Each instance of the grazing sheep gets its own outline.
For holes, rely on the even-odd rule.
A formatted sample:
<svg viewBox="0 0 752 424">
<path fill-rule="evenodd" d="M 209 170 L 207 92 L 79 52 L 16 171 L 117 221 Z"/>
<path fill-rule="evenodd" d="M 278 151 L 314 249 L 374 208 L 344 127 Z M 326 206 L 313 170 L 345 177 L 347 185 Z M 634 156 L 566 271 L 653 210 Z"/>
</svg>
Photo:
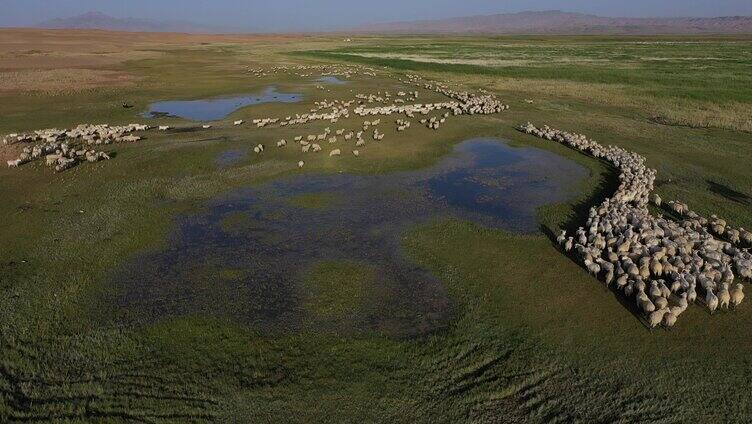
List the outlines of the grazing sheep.
<svg viewBox="0 0 752 424">
<path fill-rule="evenodd" d="M 306 164 L 305 163 L 304 161 L 299 161 L 298 164 L 298 168 L 304 168 L 302 167 Z"/>
<path fill-rule="evenodd" d="M 286 140 L 283 139 L 277 142 L 277 147 L 282 147 L 286 146 L 287 143 Z"/>
<path fill-rule="evenodd" d="M 359 155 L 359 151 L 357 150 L 353 150 L 352 152 L 355 157 L 358 157 Z"/>
<path fill-rule="evenodd" d="M 239 126 L 243 124 L 245 122 L 242 120 L 237 120 L 233 122 L 234 127 L 235 126 Z"/>
<path fill-rule="evenodd" d="M 341 150 L 339 149 L 335 149 L 331 151 L 329 155 L 331 157 L 336 156 L 340 156 L 341 154 Z"/>
<path fill-rule="evenodd" d="M 166 131 L 170 129 L 172 127 L 165 125 L 163 126 L 159 126 L 158 129 L 160 131 Z"/>
<path fill-rule="evenodd" d="M 203 125 L 202 128 L 204 129 L 208 129 L 212 128 L 212 125 L 211 125 L 205 124 L 207 125 Z"/>
</svg>

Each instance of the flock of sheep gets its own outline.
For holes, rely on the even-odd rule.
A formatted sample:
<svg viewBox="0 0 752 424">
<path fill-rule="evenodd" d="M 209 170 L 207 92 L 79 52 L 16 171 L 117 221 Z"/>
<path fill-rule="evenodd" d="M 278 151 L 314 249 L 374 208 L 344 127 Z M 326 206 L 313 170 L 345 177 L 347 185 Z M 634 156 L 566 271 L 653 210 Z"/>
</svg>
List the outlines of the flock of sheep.
<svg viewBox="0 0 752 424">
<path fill-rule="evenodd" d="M 420 91 L 379 92 L 375 94 L 357 93 L 352 100 L 325 100 L 316 102 L 308 112 L 284 117 L 253 118 L 252 123 L 259 128 L 270 126 L 282 127 L 303 125 L 317 121 L 326 121 L 334 125 L 341 119 L 350 118 L 351 114 L 364 117 L 404 115 L 395 121 L 397 131 L 401 132 L 411 128 L 411 118 L 436 131 L 450 116 L 499 113 L 509 108 L 489 93 L 476 94 L 453 90 L 443 84 L 435 82 L 425 82 L 418 76 L 408 75 L 401 83 L 432 91 L 448 98 L 448 101 L 419 103 Z M 44 157 L 47 165 L 58 171 L 64 171 L 84 162 L 94 162 L 111 158 L 106 152 L 94 150 L 93 146 L 122 142 L 135 142 L 141 140 L 140 136 L 130 133 L 152 129 L 148 125 L 134 124 L 123 126 L 104 125 L 81 125 L 71 130 L 48 129 L 26 134 L 11 134 L 3 139 L 4 144 L 26 143 L 33 145 L 24 147 L 18 157 L 6 163 L 11 167 L 17 167 Z M 328 126 L 322 133 L 295 136 L 294 141 L 299 144 L 302 153 L 316 153 L 323 150 L 322 143 L 334 144 L 341 140 L 354 142 L 353 156 L 359 157 L 367 139 L 381 141 L 386 135 L 376 127 L 381 124 L 381 118 L 369 119 L 363 121 L 362 129 L 351 130 L 340 128 L 333 132 Z M 375 70 L 365 67 L 339 66 L 310 66 L 302 65 L 293 67 L 279 66 L 264 70 L 248 70 L 256 75 L 261 76 L 282 72 L 294 73 L 301 77 L 311 76 L 316 73 L 323 75 L 341 75 L 347 78 L 359 75 L 375 76 Z M 341 156 L 342 148 L 333 145 L 329 157 Z M 257 144 L 253 149 L 256 154 L 264 153 L 264 144 Z M 276 143 L 277 147 L 287 147 L 287 141 L 283 139 Z M 159 131 L 167 131 L 172 128 L 166 124 L 158 127 Z M 245 125 L 244 120 L 235 120 L 233 126 Z M 302 168 L 306 162 L 300 160 L 297 165 Z M 205 124 L 202 129 L 210 129 L 213 125 Z"/>
<path fill-rule="evenodd" d="M 33 144 L 23 148 L 17 158 L 6 162 L 9 167 L 17 167 L 44 157 L 46 165 L 53 168 L 58 172 L 66 170 L 83 162 L 94 162 L 111 159 L 107 153 L 95 150 L 92 146 L 107 145 L 113 143 L 140 141 L 141 137 L 130 133 L 148 130 L 150 126 L 138 124 L 131 124 L 124 126 L 94 125 L 80 125 L 70 130 L 52 129 L 39 130 L 29 134 L 10 134 L 2 139 L 3 145 L 13 145 L 17 143 Z"/>
<path fill-rule="evenodd" d="M 508 105 L 504 104 L 488 93 L 477 95 L 472 93 L 453 90 L 445 85 L 434 82 L 424 82 L 417 76 L 409 75 L 402 83 L 433 91 L 449 98 L 449 102 L 415 103 L 420 96 L 418 91 L 398 91 L 395 95 L 387 91 L 374 94 L 357 93 L 352 100 L 326 100 L 314 102 L 314 107 L 306 113 L 277 117 L 256 118 L 251 122 L 259 128 L 275 125 L 282 127 L 303 125 L 317 121 L 325 121 L 335 125 L 340 119 L 349 119 L 352 113 L 362 117 L 404 115 L 404 119 L 395 119 L 396 129 L 399 133 L 411 127 L 410 119 L 422 116 L 419 122 L 429 128 L 436 130 L 452 115 L 494 114 L 508 109 Z M 366 146 L 366 138 L 371 138 L 375 141 L 383 140 L 385 134 L 376 127 L 382 122 L 381 118 L 363 121 L 362 129 L 350 129 L 340 128 L 334 131 L 328 127 L 319 133 L 294 136 L 294 140 L 300 147 L 301 153 L 317 153 L 323 150 L 322 143 L 334 144 L 341 140 L 354 142 L 353 156 L 359 157 L 361 152 L 358 148 Z M 329 157 L 341 156 L 342 149 L 337 147 L 330 150 Z M 256 154 L 263 153 L 265 147 L 260 144 L 253 149 Z M 288 146 L 287 140 L 281 139 L 276 144 L 279 148 Z M 274 67 L 273 72 L 278 72 L 288 69 L 284 67 Z M 303 168 L 305 162 L 300 160 L 297 167 Z M 350 69 L 348 75 L 356 75 L 357 71 Z M 243 121 L 236 121 L 235 125 L 241 125 Z M 321 71 L 321 66 L 314 69 Z M 330 74 L 333 69 L 326 69 Z M 384 105 L 373 105 L 380 102 Z"/>
<path fill-rule="evenodd" d="M 613 195 L 591 209 L 586 223 L 572 235 L 563 230 L 557 240 L 565 251 L 572 254 L 588 271 L 631 301 L 652 328 L 660 324 L 670 328 L 691 303 L 701 300 L 711 312 L 739 305 L 744 298 L 742 279 L 752 280 L 752 233 L 741 228 L 733 228 L 713 214 L 709 220 L 690 210 L 686 204 L 674 201 L 664 203 L 656 193 L 652 195 L 653 204 L 659 208 L 664 206 L 681 219 L 676 220 L 652 215 L 648 207 L 657 172 L 645 166 L 645 157 L 614 146 L 604 146 L 581 135 L 544 127 L 538 128 L 529 123 L 519 128 L 525 133 L 561 143 L 608 162 L 619 170 L 620 186 Z M 316 121 L 326 121 L 332 124 L 355 115 L 367 118 L 359 129 L 326 128 L 322 132 L 295 136 L 294 141 L 304 155 L 321 152 L 323 143 L 330 146 L 329 157 L 342 155 L 341 141 L 354 143 L 352 154 L 358 157 L 368 138 L 379 142 L 385 135 L 376 127 L 381 124 L 381 116 L 400 115 L 395 121 L 397 132 L 411 128 L 411 118 L 431 129 L 439 129 L 450 116 L 499 113 L 509 108 L 484 90 L 477 94 L 453 90 L 440 83 L 426 81 L 409 74 L 401 83 L 436 92 L 449 99 L 442 102 L 418 103 L 419 91 L 367 94 L 356 94 L 354 100 L 317 101 L 309 112 L 278 118 L 259 118 L 252 121 L 259 129 L 274 125 L 280 127 L 301 125 Z M 3 139 L 3 144 L 30 143 L 35 145 L 24 147 L 18 158 L 7 162 L 9 167 L 16 167 L 43 157 L 47 165 L 61 172 L 83 162 L 94 162 L 109 158 L 108 154 L 92 147 L 104 144 L 139 141 L 141 137 L 131 133 L 150 129 L 148 125 L 131 124 L 125 126 L 81 125 L 71 130 L 48 129 L 26 134 L 11 134 Z M 302 77 L 314 72 L 339 73 L 348 77 L 357 74 L 357 70 L 315 66 L 297 66 L 248 71 L 260 76 L 280 72 L 295 72 Z M 264 144 L 257 144 L 253 149 L 258 155 L 264 152 Z M 276 141 L 277 148 L 287 147 L 287 140 Z M 244 120 L 236 120 L 232 125 L 243 126 Z M 297 164 L 301 169 L 306 163 L 301 159 Z M 170 126 L 160 126 L 159 130 L 169 130 Z"/>
<path fill-rule="evenodd" d="M 599 205 L 591 208 L 586 223 L 570 237 L 564 230 L 557 238 L 564 250 L 573 254 L 591 274 L 603 280 L 606 286 L 614 288 L 634 304 L 651 328 L 661 324 L 670 328 L 691 303 L 701 300 L 710 312 L 739 305 L 744 299 L 744 286 L 739 280 L 752 280 L 752 234 L 742 229 L 729 228 L 724 221 L 714 216 L 707 220 L 680 202 L 668 202 L 668 208 L 681 219 L 675 221 L 665 217 L 652 215 L 648 207 L 657 172 L 645 166 L 645 157 L 614 146 L 604 146 L 579 134 L 569 133 L 547 127 L 539 128 L 529 123 L 519 128 L 525 133 L 561 143 L 597 158 L 607 161 L 619 170 L 620 185 L 614 194 Z M 653 202 L 657 208 L 663 205 L 660 197 L 653 194 Z"/>
</svg>

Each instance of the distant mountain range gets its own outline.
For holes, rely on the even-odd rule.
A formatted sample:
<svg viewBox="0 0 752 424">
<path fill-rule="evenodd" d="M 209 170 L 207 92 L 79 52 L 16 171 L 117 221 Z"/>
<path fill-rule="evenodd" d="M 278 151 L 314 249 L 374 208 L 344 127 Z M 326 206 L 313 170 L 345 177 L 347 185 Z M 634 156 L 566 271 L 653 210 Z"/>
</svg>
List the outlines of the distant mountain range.
<svg viewBox="0 0 752 424">
<path fill-rule="evenodd" d="M 363 33 L 463 34 L 637 34 L 729 34 L 752 33 L 752 16 L 739 16 L 708 18 L 629 18 L 607 17 L 558 11 L 545 11 L 543 12 L 526 12 L 440 19 L 370 24 L 345 29 L 350 32 Z M 117 18 L 98 12 L 89 12 L 78 16 L 49 20 L 35 26 L 41 28 L 96 29 L 118 31 L 147 32 L 220 33 L 237 32 L 249 32 L 236 28 L 218 27 L 178 21 L 161 21 L 132 18 Z M 336 32 L 342 32 L 342 29 L 331 29 Z"/>
<path fill-rule="evenodd" d="M 545 11 L 543 12 L 527 12 L 441 19 L 386 23 L 367 25 L 359 28 L 359 31 L 377 33 L 476 33 L 501 34 L 716 34 L 729 34 L 752 33 L 752 16 L 739 16 L 708 18 L 616 18 L 558 11 Z"/>
<path fill-rule="evenodd" d="M 131 18 L 117 18 L 98 12 L 89 12 L 84 14 L 67 18 L 60 18 L 54 19 L 37 24 L 36 27 L 40 28 L 61 29 L 95 29 L 117 31 L 140 32 L 169 32 L 192 33 L 214 33 L 229 32 L 226 28 L 215 27 L 188 22 L 176 21 L 161 21 Z"/>
</svg>

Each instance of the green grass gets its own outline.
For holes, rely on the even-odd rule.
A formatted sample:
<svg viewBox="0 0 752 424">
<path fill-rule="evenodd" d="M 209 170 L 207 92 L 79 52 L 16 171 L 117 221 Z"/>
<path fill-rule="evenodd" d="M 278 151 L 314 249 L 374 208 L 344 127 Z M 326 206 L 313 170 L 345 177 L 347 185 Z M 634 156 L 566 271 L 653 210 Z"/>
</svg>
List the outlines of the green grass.
<svg viewBox="0 0 752 424">
<path fill-rule="evenodd" d="M 314 265 L 308 274 L 304 285 L 309 292 L 307 309 L 314 313 L 317 317 L 322 319 L 353 320 L 369 292 L 374 290 L 376 283 L 375 271 L 367 263 L 323 261 Z"/>
<path fill-rule="evenodd" d="M 710 317 L 699 307 L 691 307 L 672 331 L 649 331 L 610 292 L 554 247 L 547 234 L 582 222 L 589 206 L 613 189 L 614 175 L 608 166 L 562 146 L 518 133 L 513 126 L 526 121 L 581 132 L 599 141 L 640 152 L 659 173 L 658 191 L 664 199 L 680 199 L 704 214 L 717 213 L 736 225 L 752 228 L 749 198 L 752 194 L 752 142 L 738 119 L 750 116 L 748 38 L 682 38 L 700 45 L 638 44 L 653 39 L 596 37 L 374 38 L 361 39 L 346 48 L 335 39 L 320 38 L 283 43 L 166 46 L 161 58 L 127 62 L 121 68 L 141 78 L 138 86 L 100 89 L 48 98 L 11 94 L 0 96 L 0 133 L 93 121 L 119 123 L 141 120 L 118 104 L 126 98 L 142 110 L 150 101 L 252 92 L 273 83 L 306 95 L 301 105 L 266 105 L 240 110 L 208 132 L 153 134 L 141 144 L 113 146 L 117 158 L 57 175 L 39 165 L 0 170 L 0 408 L 0 421 L 147 422 L 740 422 L 748 421 L 752 311 L 749 305 Z M 442 281 L 454 306 L 448 327 L 417 339 L 391 338 L 354 324 L 385 295 L 369 261 L 344 262 L 333 259 L 317 263 L 300 278 L 306 314 L 331 326 L 306 326 L 298 331 L 262 332 L 219 317 L 195 315 L 134 327 L 115 325 L 108 277 L 131 256 L 163 247 L 177 216 L 201 211 L 207 201 L 234 189 L 296 175 L 345 172 L 372 174 L 419 168 L 439 161 L 460 140 L 483 136 L 507 138 L 512 144 L 547 149 L 579 163 L 591 172 L 571 204 L 545 206 L 539 212 L 542 233 L 512 234 L 459 221 L 437 221 L 409 230 L 402 241 L 403 252 Z M 320 131 L 329 124 L 317 124 L 303 130 L 233 128 L 229 121 L 309 109 L 314 101 L 397 88 L 389 76 L 415 72 L 468 89 L 488 88 L 513 106 L 501 115 L 450 120 L 438 133 L 417 126 L 400 135 L 388 127 L 386 140 L 363 150 L 361 157 L 306 157 L 306 168 L 298 170 L 299 151 L 271 147 L 276 140 Z M 259 80 L 242 73 L 243 67 L 285 63 L 321 63 L 352 60 L 379 66 L 379 75 L 323 92 L 292 76 L 278 75 Z M 528 65 L 501 68 L 357 57 L 342 52 L 411 53 L 410 42 L 420 46 L 419 54 L 437 58 L 529 58 Z M 217 168 L 213 162 L 219 153 L 259 143 L 269 146 L 263 155 L 251 154 L 229 168 Z M 288 199 L 300 208 L 321 208 L 344 199 L 325 193 Z M 689 126 L 659 125 L 647 119 L 662 108 L 688 118 Z M 684 67 L 676 56 L 721 55 L 723 65 Z M 242 231 L 255 226 L 253 217 L 236 213 L 221 223 L 227 232 Z M 240 269 L 216 269 L 220 279 L 241 280 L 246 277 Z M 701 125 L 690 109 L 699 106 L 711 111 L 709 125 Z M 546 56 L 577 59 L 568 66 L 539 64 Z M 355 129 L 363 122 L 353 117 L 335 125 Z M 665 63 L 645 63 L 644 56 L 674 57 Z M 606 56 L 609 65 L 586 62 Z"/>
<path fill-rule="evenodd" d="M 312 209 L 324 209 L 336 202 L 340 200 L 334 193 L 311 193 L 294 196 L 289 201 L 291 205 L 301 208 Z"/>
</svg>

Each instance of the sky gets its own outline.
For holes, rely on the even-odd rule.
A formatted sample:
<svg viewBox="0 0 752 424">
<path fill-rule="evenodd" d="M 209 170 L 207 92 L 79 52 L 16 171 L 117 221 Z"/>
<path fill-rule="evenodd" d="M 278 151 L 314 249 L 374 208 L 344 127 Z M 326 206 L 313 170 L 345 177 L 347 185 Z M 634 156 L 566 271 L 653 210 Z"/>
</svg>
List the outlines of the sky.
<svg viewBox="0 0 752 424">
<path fill-rule="evenodd" d="M 526 11 L 558 10 L 616 17 L 685 16 L 702 17 L 741 15 L 752 15 L 752 0 L 512 0 L 255 0 L 0 0 L 0 26 L 30 26 L 53 18 L 74 16 L 91 11 L 97 11 L 120 18 L 130 17 L 157 20 L 186 21 L 195 23 L 239 30 L 266 32 L 271 31 L 303 31 L 347 28 L 366 23 L 403 21 Z"/>
</svg>

